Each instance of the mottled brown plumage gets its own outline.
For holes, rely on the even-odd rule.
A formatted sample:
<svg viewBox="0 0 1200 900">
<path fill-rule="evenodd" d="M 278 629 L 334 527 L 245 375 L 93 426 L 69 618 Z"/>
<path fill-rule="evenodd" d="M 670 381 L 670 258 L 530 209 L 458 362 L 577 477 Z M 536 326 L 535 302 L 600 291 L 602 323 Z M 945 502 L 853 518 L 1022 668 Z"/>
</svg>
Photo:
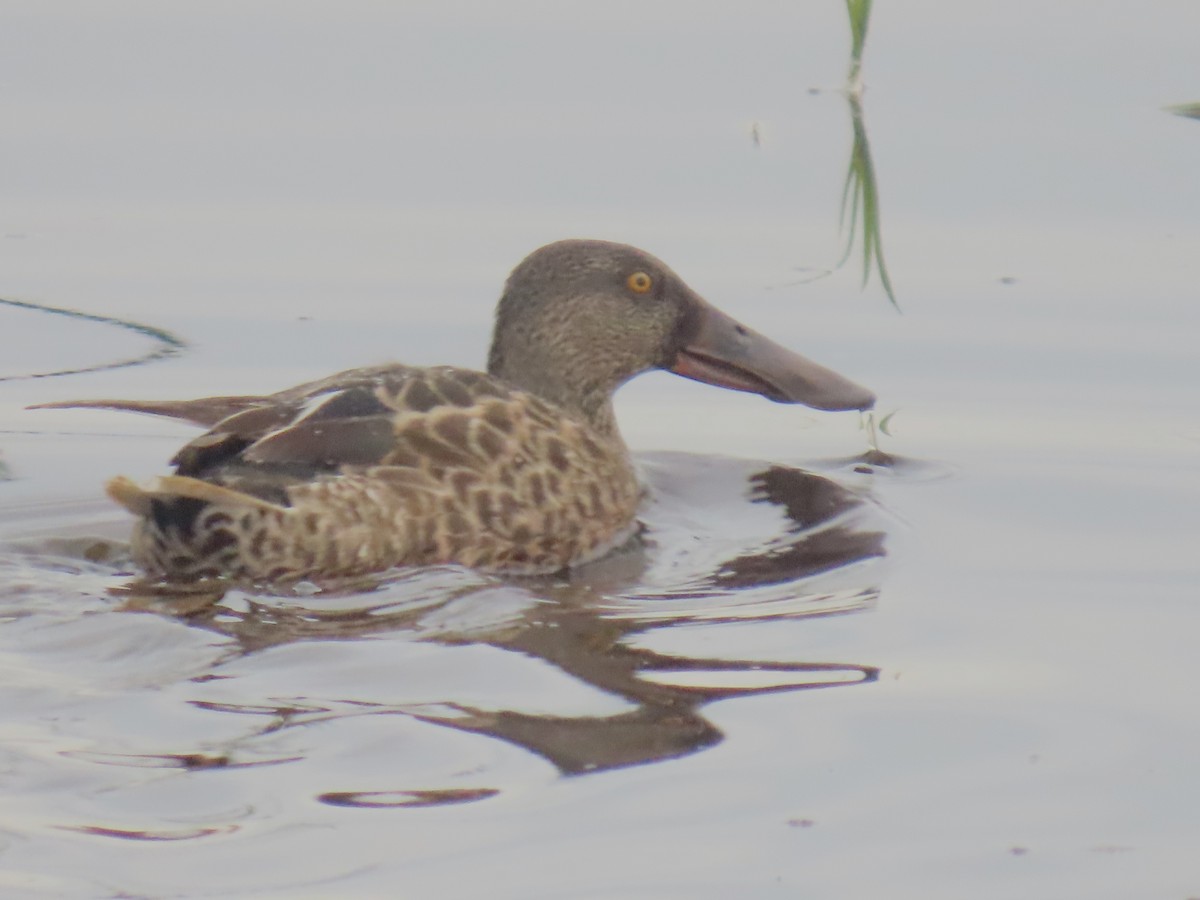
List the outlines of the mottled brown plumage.
<svg viewBox="0 0 1200 900">
<path fill-rule="evenodd" d="M 611 395 L 626 379 L 655 367 L 782 402 L 802 402 L 824 409 L 866 409 L 874 402 L 869 392 L 750 331 L 705 303 L 662 263 L 634 247 L 597 241 L 561 241 L 534 252 L 512 272 L 499 306 L 487 373 L 447 367 L 422 368 L 394 365 L 352 370 L 272 395 L 177 401 L 86 401 L 46 405 L 123 409 L 181 418 L 209 429 L 175 454 L 175 472 L 142 487 L 121 476 L 109 482 L 109 495 L 139 517 L 133 536 L 133 555 L 150 576 L 178 581 L 217 577 L 264 582 L 362 574 L 398 565 L 454 562 L 481 569 L 520 573 L 551 572 L 595 558 L 630 537 L 642 491 L 613 417 Z"/>
</svg>

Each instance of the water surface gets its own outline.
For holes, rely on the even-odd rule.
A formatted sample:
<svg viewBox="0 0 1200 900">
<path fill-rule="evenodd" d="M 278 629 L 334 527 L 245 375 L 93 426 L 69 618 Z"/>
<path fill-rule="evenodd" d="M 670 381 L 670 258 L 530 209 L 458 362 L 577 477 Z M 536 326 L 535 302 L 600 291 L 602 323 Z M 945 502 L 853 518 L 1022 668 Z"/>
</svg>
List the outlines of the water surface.
<svg viewBox="0 0 1200 900">
<path fill-rule="evenodd" d="M 1200 786 L 1194 773 L 1200 444 L 1195 263 L 1200 123 L 1162 110 L 1200 95 L 1193 43 L 1200 15 L 1193 3 L 877 4 L 867 47 L 865 113 L 880 190 L 884 247 L 901 314 L 855 266 L 812 280 L 842 255 L 836 215 L 852 134 L 840 86 L 848 40 L 842 5 L 757 2 L 719 10 L 670 3 L 581 7 L 509 4 L 180 7 L 129 1 L 80 10 L 18 2 L 0 39 L 5 203 L 0 215 L 0 297 L 154 326 L 188 344 L 168 360 L 63 377 L 13 378 L 121 361 L 154 350 L 146 335 L 92 321 L 0 308 L 0 757 L 0 886 L 11 896 L 207 896 L 794 897 L 1200 897 Z M 812 413 L 653 374 L 621 390 L 617 413 L 653 489 L 643 542 L 570 578 L 504 582 L 452 567 L 403 573 L 336 591 L 162 598 L 131 592 L 124 517 L 100 495 L 105 476 L 156 474 L 191 430 L 135 415 L 23 410 L 28 404 L 82 396 L 172 397 L 273 390 L 361 363 L 482 363 L 492 307 L 507 270 L 538 244 L 568 235 L 627 240 L 661 256 L 713 303 L 877 391 L 897 466 L 858 469 L 867 442 L 857 416 Z"/>
</svg>

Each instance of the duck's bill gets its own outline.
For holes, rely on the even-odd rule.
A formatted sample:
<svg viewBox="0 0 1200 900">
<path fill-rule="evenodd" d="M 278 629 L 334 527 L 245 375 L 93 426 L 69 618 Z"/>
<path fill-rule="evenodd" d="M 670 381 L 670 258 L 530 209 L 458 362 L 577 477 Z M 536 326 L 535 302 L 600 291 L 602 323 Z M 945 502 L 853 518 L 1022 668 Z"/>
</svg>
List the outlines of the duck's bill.
<svg viewBox="0 0 1200 900">
<path fill-rule="evenodd" d="M 677 374 L 713 385 L 758 394 L 776 402 L 803 404 L 816 409 L 831 411 L 871 409 L 876 401 L 873 393 L 839 374 L 781 346 L 702 301 L 684 323 L 675 362 L 667 368 Z"/>
</svg>

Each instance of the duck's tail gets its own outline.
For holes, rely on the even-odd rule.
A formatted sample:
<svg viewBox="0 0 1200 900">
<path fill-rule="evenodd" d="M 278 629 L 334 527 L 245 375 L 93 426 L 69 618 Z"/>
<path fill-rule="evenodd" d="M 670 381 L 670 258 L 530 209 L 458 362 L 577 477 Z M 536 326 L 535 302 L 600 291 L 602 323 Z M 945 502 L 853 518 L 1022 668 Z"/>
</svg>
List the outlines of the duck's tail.
<svg viewBox="0 0 1200 900">
<path fill-rule="evenodd" d="M 114 477 L 106 483 L 106 491 L 110 498 L 136 516 L 147 517 L 152 515 L 152 502 L 186 498 L 228 508 L 255 509 L 264 511 L 283 512 L 287 508 L 248 494 L 187 476 L 172 475 L 156 477 L 145 486 L 141 486 L 125 476 Z"/>
<path fill-rule="evenodd" d="M 102 409 L 142 413 L 182 420 L 206 427 L 210 427 L 230 416 L 262 403 L 265 398 L 257 396 L 228 396 L 179 401 L 131 400 L 108 399 L 59 401 L 32 405 L 27 409 Z"/>
</svg>

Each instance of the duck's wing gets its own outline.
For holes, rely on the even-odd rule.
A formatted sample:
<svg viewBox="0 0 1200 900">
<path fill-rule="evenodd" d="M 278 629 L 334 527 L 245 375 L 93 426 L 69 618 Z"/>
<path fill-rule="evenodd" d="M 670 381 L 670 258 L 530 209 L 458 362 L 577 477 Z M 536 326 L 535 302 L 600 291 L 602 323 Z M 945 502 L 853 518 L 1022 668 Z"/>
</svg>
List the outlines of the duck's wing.
<svg viewBox="0 0 1200 900">
<path fill-rule="evenodd" d="M 396 365 L 345 372 L 260 399 L 214 424 L 207 432 L 185 445 L 172 461 L 178 474 L 212 481 L 274 502 L 284 501 L 287 487 L 354 468 L 381 466 L 427 468 L 486 464 L 488 455 L 502 455 L 503 434 L 483 420 L 489 409 L 528 405 L 532 398 L 483 373 L 450 367 L 418 368 Z M 472 420 L 483 422 L 472 429 Z"/>
</svg>

